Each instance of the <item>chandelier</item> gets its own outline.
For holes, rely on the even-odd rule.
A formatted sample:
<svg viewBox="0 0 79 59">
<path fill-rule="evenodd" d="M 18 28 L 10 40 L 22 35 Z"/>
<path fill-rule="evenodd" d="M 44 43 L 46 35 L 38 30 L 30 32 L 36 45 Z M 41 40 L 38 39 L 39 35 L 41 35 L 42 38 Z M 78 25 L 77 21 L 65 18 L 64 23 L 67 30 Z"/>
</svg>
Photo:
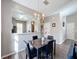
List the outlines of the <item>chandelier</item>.
<svg viewBox="0 0 79 59">
<path fill-rule="evenodd" d="M 45 15 L 46 14 L 40 12 L 39 5 L 39 0 L 37 1 L 38 5 L 37 4 L 38 8 L 38 11 L 37 9 L 38 13 L 35 12 L 33 15 L 34 15 L 34 18 L 38 18 L 42 17 L 43 21 L 45 17 Z M 47 5 L 49 4 L 48 0 L 43 0 L 43 2 L 46 6 Z M 41 17 L 40 14 L 41 13 Z"/>
</svg>

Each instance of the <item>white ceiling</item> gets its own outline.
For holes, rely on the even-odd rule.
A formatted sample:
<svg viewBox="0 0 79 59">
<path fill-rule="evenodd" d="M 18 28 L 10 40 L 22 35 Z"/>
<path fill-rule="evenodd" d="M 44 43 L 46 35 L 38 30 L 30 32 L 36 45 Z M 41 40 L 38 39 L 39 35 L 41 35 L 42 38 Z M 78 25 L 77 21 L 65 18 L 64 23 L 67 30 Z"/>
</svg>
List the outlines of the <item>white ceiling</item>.
<svg viewBox="0 0 79 59">
<path fill-rule="evenodd" d="M 18 12 L 14 12 L 16 13 L 13 13 L 13 17 L 17 19 L 16 20 L 26 21 L 29 20 L 29 21 L 34 17 L 31 15 Z"/>
<path fill-rule="evenodd" d="M 47 4 L 46 6 L 43 2 L 43 0 L 12 0 L 15 1 L 17 3 L 18 3 L 24 6 L 29 8 L 40 12 L 44 14 L 45 14 L 45 16 L 53 15 L 55 13 L 59 13 L 67 15 L 71 14 L 75 12 L 76 12 L 77 7 L 76 5 L 76 3 L 77 5 L 76 0 L 48 0 L 49 2 L 48 6 Z"/>
<path fill-rule="evenodd" d="M 13 1 L 12 12 L 12 17 L 15 18 L 16 18 L 16 20 L 26 21 L 30 21 L 36 19 L 38 18 L 36 17 L 34 17 L 34 13 L 39 13 L 37 11 L 30 9 L 21 5 L 22 4 L 18 4 L 14 2 Z M 39 14 L 41 14 L 40 12 Z"/>
</svg>

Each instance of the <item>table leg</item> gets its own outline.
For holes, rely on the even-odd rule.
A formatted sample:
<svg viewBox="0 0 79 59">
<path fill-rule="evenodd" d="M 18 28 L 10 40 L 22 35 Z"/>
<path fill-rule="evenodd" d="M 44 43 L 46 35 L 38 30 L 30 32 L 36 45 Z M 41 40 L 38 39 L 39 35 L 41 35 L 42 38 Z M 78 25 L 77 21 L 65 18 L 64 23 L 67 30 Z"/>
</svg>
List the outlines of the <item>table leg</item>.
<svg viewBox="0 0 79 59">
<path fill-rule="evenodd" d="M 38 48 L 37 51 L 37 59 L 39 59 L 38 52 Z"/>
<path fill-rule="evenodd" d="M 54 39 L 54 55 L 56 55 L 56 41 Z"/>
<path fill-rule="evenodd" d="M 27 53 L 26 55 L 26 59 L 27 59 Z"/>
</svg>

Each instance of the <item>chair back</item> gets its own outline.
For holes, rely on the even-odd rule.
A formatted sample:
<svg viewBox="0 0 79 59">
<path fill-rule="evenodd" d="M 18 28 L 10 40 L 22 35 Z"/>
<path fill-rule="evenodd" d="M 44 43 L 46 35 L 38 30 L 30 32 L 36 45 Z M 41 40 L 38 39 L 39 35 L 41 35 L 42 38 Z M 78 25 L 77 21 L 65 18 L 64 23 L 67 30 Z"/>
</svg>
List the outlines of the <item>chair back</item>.
<svg viewBox="0 0 79 59">
<path fill-rule="evenodd" d="M 48 35 L 47 39 L 53 40 L 54 39 L 53 36 Z"/>
<path fill-rule="evenodd" d="M 48 54 L 51 55 L 51 59 L 53 59 L 53 43 L 54 41 L 53 40 L 49 42 L 48 45 Z"/>
<path fill-rule="evenodd" d="M 49 52 L 52 52 L 53 50 L 53 40 L 49 42 L 48 45 Z"/>
<path fill-rule="evenodd" d="M 38 39 L 38 36 L 33 36 L 33 40 Z"/>
</svg>

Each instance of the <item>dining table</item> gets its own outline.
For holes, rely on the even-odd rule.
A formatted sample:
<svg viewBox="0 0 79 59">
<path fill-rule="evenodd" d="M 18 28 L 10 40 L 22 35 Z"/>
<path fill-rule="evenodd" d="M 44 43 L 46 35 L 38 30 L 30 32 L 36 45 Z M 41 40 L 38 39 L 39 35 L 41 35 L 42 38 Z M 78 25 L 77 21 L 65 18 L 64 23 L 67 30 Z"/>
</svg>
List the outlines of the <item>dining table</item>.
<svg viewBox="0 0 79 59">
<path fill-rule="evenodd" d="M 38 54 L 40 48 L 41 48 L 48 44 L 49 41 L 52 41 L 48 39 L 35 39 L 37 40 L 32 40 L 31 42 L 32 46 L 36 48 L 37 50 L 37 59 L 39 59 L 39 54 L 38 56 L 39 52 Z"/>
</svg>

